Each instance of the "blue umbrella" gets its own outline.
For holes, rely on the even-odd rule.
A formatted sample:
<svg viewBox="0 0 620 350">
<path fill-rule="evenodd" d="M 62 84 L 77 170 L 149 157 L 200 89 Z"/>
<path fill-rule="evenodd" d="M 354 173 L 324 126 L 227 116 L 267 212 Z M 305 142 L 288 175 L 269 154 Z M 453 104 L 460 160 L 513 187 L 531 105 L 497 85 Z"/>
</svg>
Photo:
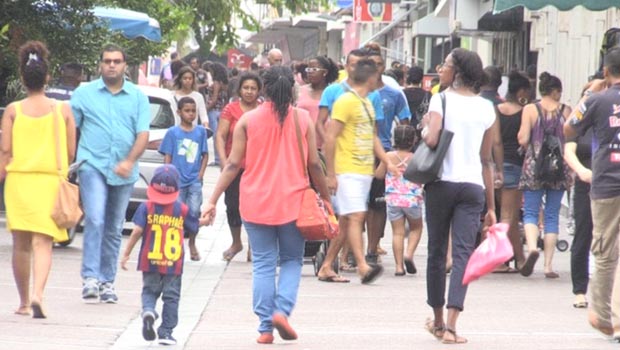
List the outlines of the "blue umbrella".
<svg viewBox="0 0 620 350">
<path fill-rule="evenodd" d="M 115 31 L 119 31 L 124 36 L 129 39 L 134 39 L 138 37 L 142 37 L 148 40 L 156 42 L 161 42 L 161 32 L 158 20 L 150 18 L 147 14 L 130 10 L 119 8 L 94 7 L 93 12 L 94 16 L 99 18 L 106 23 L 110 30 Z"/>
</svg>

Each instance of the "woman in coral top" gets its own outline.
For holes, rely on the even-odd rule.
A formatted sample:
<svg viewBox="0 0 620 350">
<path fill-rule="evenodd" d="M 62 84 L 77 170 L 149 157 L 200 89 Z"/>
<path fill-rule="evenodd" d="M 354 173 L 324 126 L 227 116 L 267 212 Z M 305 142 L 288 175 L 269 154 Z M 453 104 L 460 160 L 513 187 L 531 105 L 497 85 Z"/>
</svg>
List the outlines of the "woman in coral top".
<svg viewBox="0 0 620 350">
<path fill-rule="evenodd" d="M 219 198 L 241 170 L 241 163 L 245 158 L 245 166 L 240 185 L 240 212 L 252 249 L 253 273 L 253 308 L 260 321 L 258 343 L 273 343 L 273 328 L 277 329 L 283 340 L 294 340 L 298 336 L 288 323 L 288 319 L 295 305 L 301 276 L 304 240 L 296 226 L 296 221 L 301 205 L 303 193 L 310 183 L 304 172 L 305 165 L 314 184 L 326 202 L 330 198 L 325 179 L 317 154 L 314 124 L 306 111 L 292 107 L 294 79 L 292 71 L 287 67 L 273 66 L 264 75 L 266 102 L 243 115 L 235 127 L 231 152 L 203 214 L 212 224 L 215 214 L 215 207 Z M 302 162 L 298 148 L 295 119 L 299 120 L 302 147 L 306 159 Z M 278 281 L 276 281 L 276 269 L 279 263 L 280 268 Z"/>
<path fill-rule="evenodd" d="M 240 78 L 237 91 L 239 99 L 226 105 L 222 111 L 218 125 L 215 139 L 217 151 L 221 160 L 220 165 L 223 171 L 226 160 L 230 154 L 232 148 L 233 132 L 237 123 L 243 114 L 256 108 L 259 104 L 258 96 L 262 88 L 262 83 L 259 77 L 253 73 L 244 73 Z M 241 238 L 241 230 L 242 222 L 239 210 L 239 187 L 244 165 L 241 163 L 241 169 L 238 174 L 225 192 L 225 200 L 228 224 L 232 235 L 232 243 L 230 247 L 223 252 L 223 259 L 229 261 L 233 259 L 235 255 L 243 249 Z M 250 256 L 248 251 L 248 260 Z"/>
</svg>

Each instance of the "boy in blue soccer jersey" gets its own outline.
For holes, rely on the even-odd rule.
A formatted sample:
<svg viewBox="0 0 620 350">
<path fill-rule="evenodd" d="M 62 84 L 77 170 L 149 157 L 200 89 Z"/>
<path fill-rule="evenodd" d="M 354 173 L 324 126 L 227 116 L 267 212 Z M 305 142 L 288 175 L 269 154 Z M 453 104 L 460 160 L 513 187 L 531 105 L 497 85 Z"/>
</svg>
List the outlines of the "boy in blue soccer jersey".
<svg viewBox="0 0 620 350">
<path fill-rule="evenodd" d="M 184 231 L 197 232 L 200 225 L 206 224 L 206 220 L 200 220 L 188 210 L 188 206 L 178 200 L 179 192 L 179 173 L 173 165 L 164 165 L 157 168 L 147 190 L 148 201 L 140 205 L 133 218 L 134 227 L 121 260 L 121 267 L 126 270 L 130 254 L 138 240 L 142 238 L 137 269 L 143 272 L 142 307 L 143 329 L 142 333 L 145 340 L 151 341 L 156 339 L 154 323 L 158 316 L 155 310 L 157 300 L 161 295 L 163 302 L 162 321 L 157 333 L 161 345 L 173 345 L 177 343 L 172 333 L 178 322 L 178 308 L 180 297 L 184 252 L 183 245 Z"/>
<path fill-rule="evenodd" d="M 181 121 L 180 125 L 172 127 L 167 131 L 158 150 L 164 155 L 164 163 L 174 165 L 180 173 L 179 185 L 180 189 L 179 199 L 188 206 L 192 215 L 199 217 L 203 199 L 202 190 L 202 179 L 208 162 L 207 131 L 202 125 L 192 125 L 196 118 L 196 102 L 190 97 L 183 97 L 177 103 L 178 111 Z M 197 232 L 187 230 L 185 238 L 189 237 L 189 243 L 190 257 L 192 261 L 199 261 L 201 258 L 196 246 L 195 240 Z"/>
</svg>

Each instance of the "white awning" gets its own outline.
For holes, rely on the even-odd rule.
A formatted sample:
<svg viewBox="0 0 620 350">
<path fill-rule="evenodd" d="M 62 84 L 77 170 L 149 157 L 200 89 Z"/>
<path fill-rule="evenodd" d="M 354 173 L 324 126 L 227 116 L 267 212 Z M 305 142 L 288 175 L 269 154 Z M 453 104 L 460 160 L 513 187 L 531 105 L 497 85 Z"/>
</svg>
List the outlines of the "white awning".
<svg viewBox="0 0 620 350">
<path fill-rule="evenodd" d="M 449 22 L 447 17 L 438 17 L 433 14 L 429 14 L 415 22 L 412 27 L 412 33 L 413 37 L 420 36 L 445 37 L 450 36 Z"/>
</svg>

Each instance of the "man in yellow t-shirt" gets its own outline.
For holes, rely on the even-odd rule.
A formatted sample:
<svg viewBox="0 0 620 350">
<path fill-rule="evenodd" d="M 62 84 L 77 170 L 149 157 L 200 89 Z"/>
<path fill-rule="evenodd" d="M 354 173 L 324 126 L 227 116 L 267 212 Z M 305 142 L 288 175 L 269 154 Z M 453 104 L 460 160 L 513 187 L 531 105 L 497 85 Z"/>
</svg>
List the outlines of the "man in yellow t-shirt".
<svg viewBox="0 0 620 350">
<path fill-rule="evenodd" d="M 368 195 L 374 171 L 374 159 L 373 154 L 386 163 L 390 172 L 397 174 L 398 170 L 388 159 L 377 134 L 374 109 L 366 96 L 376 87 L 379 77 L 376 63 L 366 57 L 358 61 L 350 75 L 350 84 L 347 88 L 348 91 L 338 98 L 332 107 L 332 119 L 327 128 L 324 150 L 327 162 L 328 186 L 336 198 L 336 205 L 340 214 L 339 221 L 341 235 L 347 239 L 356 261 L 362 284 L 371 283 L 382 274 L 383 268 L 379 265 L 369 265 L 364 258 L 362 233 L 367 209 Z M 343 240 L 334 240 L 330 249 L 341 249 L 335 245 L 342 245 Z M 328 278 L 324 278 L 325 281 L 333 281 Z"/>
</svg>

